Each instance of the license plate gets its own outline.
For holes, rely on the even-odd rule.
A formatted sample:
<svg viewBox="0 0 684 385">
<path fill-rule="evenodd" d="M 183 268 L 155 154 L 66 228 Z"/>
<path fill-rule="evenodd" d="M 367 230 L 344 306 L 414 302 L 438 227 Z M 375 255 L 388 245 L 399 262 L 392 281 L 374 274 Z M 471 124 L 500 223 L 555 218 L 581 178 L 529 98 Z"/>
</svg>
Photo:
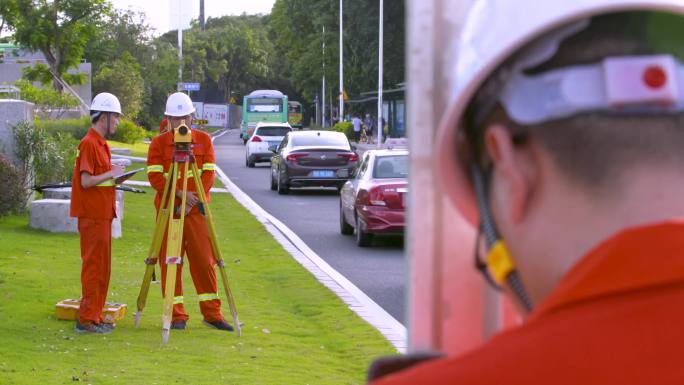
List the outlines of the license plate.
<svg viewBox="0 0 684 385">
<path fill-rule="evenodd" d="M 315 177 L 326 178 L 330 178 L 334 176 L 334 172 L 331 170 L 315 170 L 313 171 L 312 172 L 312 176 Z"/>
<path fill-rule="evenodd" d="M 270 145 L 269 146 L 269 151 L 275 151 L 277 149 L 278 145 L 279 144 L 272 144 Z"/>
</svg>

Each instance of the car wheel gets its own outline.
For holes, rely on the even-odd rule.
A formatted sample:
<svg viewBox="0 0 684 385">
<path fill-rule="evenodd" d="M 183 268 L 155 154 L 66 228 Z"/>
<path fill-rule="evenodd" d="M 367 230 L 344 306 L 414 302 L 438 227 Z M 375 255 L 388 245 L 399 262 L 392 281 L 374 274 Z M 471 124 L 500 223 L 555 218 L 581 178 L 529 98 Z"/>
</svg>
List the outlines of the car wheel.
<svg viewBox="0 0 684 385">
<path fill-rule="evenodd" d="M 286 182 L 283 181 L 280 172 L 278 172 L 277 181 L 277 190 L 280 195 L 285 195 L 289 193 L 289 187 Z"/>
<path fill-rule="evenodd" d="M 247 167 L 252 168 L 256 167 L 255 166 L 255 161 L 249 157 L 246 159 L 246 163 Z"/>
<path fill-rule="evenodd" d="M 272 191 L 276 191 L 277 189 L 277 184 L 273 176 L 273 171 L 271 168 L 270 175 L 270 188 Z"/>
<path fill-rule="evenodd" d="M 344 216 L 344 213 L 341 200 L 340 201 L 340 210 L 339 215 L 340 229 L 340 233 L 344 235 L 352 235 L 354 231 L 354 229 L 346 220 Z"/>
<path fill-rule="evenodd" d="M 373 234 L 365 232 L 362 225 L 362 220 L 357 215 L 356 220 L 356 242 L 359 247 L 366 247 L 371 246 Z"/>
</svg>

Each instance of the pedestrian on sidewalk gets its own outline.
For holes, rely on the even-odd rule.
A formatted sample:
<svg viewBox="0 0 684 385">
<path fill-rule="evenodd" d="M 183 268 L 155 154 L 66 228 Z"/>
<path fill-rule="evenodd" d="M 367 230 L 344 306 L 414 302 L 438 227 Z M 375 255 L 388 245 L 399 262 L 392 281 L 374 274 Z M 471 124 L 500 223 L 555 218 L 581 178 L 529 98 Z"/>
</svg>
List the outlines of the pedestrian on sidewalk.
<svg viewBox="0 0 684 385">
<path fill-rule="evenodd" d="M 112 165 L 110 149 L 106 141 L 106 136 L 115 134 L 121 113 L 120 103 L 117 97 L 109 93 L 99 93 L 93 100 L 90 107 L 91 127 L 79 144 L 73 172 L 70 211 L 70 216 L 78 218 L 78 226 L 82 264 L 81 269 L 81 280 L 82 292 L 78 317 L 76 321 L 75 332 L 82 333 L 109 334 L 115 325 L 103 323 L 102 313 L 106 300 L 111 272 L 111 224 L 116 215 L 115 204 L 116 199 L 114 178 L 124 172 L 123 165 Z"/>
<path fill-rule="evenodd" d="M 373 120 L 370 113 L 367 113 L 363 122 L 363 125 L 367 133 L 369 140 L 368 138 L 368 143 L 372 144 L 375 140 L 375 131 L 373 128 Z"/>
<path fill-rule="evenodd" d="M 187 187 L 187 207 L 183 230 L 183 238 L 181 256 L 186 256 L 190 264 L 190 273 L 199 298 L 200 310 L 204 318 L 203 323 L 213 328 L 230 332 L 234 328 L 226 321 L 221 311 L 221 301 L 218 294 L 216 273 L 214 267 L 215 261 L 210 243 L 209 232 L 204 216 L 200 213 L 197 205 L 200 201 L 198 194 L 204 193 L 208 203 L 210 199 L 210 189 L 214 181 L 215 159 L 214 149 L 209 134 L 200 130 L 191 130 L 193 156 L 200 174 L 204 191 L 199 191 L 191 175 L 184 175 L 184 169 L 180 171 L 178 183 L 182 185 L 184 178 L 188 178 Z M 179 92 L 168 96 L 165 114 L 168 121 L 168 129 L 163 133 L 153 138 L 148 151 L 147 168 L 148 178 L 152 186 L 156 191 L 154 206 L 159 211 L 163 192 L 173 158 L 174 148 L 174 130 L 184 122 L 190 128 L 195 110 L 189 95 Z M 181 258 L 177 269 L 176 284 L 174 291 L 173 311 L 171 329 L 184 330 L 189 317 L 184 308 L 182 277 L 183 258 Z M 162 296 L 165 292 L 167 264 L 166 259 L 166 232 L 159 256 L 162 274 Z M 177 190 L 174 207 L 180 206 L 182 192 Z"/>
<path fill-rule="evenodd" d="M 360 140 L 361 136 L 362 122 L 360 118 L 359 118 L 357 114 L 354 114 L 354 115 L 351 122 L 352 122 L 355 140 L 358 143 Z"/>
<path fill-rule="evenodd" d="M 481 346 L 462 355 L 428 361 L 394 375 L 381 378 L 375 385 L 428 384 L 684 384 L 684 368 L 678 355 L 684 343 L 684 236 L 684 125 L 683 59 L 681 27 L 684 23 L 684 2 L 677 0 L 583 0 L 550 2 L 546 0 L 481 0 L 466 21 L 456 57 L 467 62 L 454 74 L 458 87 L 437 132 L 436 174 L 443 191 L 468 222 L 481 232 L 476 241 L 475 265 L 487 282 L 509 297 L 526 317 L 522 324 L 495 335 Z M 378 363 L 370 373 L 382 373 L 383 365 Z"/>
</svg>

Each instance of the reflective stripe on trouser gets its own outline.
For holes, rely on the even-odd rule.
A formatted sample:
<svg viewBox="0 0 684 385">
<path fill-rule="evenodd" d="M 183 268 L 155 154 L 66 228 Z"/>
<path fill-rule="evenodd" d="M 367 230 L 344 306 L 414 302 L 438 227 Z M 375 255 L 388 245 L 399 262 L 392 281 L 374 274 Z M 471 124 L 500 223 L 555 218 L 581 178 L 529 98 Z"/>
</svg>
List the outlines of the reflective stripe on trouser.
<svg viewBox="0 0 684 385">
<path fill-rule="evenodd" d="M 207 321 L 223 320 L 221 309 L 221 302 L 217 295 L 217 278 L 214 266 L 214 260 L 210 245 L 208 228 L 202 215 L 193 210 L 185 219 L 183 235 L 183 249 L 181 254 L 187 256 L 191 276 L 197 293 L 216 295 L 215 299 L 200 300 L 199 304 L 201 312 Z M 182 304 L 175 304 L 173 310 L 173 320 L 187 320 L 188 316 Z M 182 265 L 178 265 L 175 292 L 175 296 L 183 296 L 182 281 Z M 164 292 L 166 272 L 165 257 L 159 258 L 162 270 L 162 293 Z M 165 234 L 161 254 L 165 256 L 166 244 L 166 236 Z"/>
<path fill-rule="evenodd" d="M 111 270 L 111 229 L 112 219 L 100 219 L 78 218 L 78 227 L 80 235 L 80 244 L 82 264 L 81 275 L 82 294 L 79 315 L 79 322 L 83 323 L 87 322 L 102 323 L 102 311 L 106 300 Z"/>
</svg>

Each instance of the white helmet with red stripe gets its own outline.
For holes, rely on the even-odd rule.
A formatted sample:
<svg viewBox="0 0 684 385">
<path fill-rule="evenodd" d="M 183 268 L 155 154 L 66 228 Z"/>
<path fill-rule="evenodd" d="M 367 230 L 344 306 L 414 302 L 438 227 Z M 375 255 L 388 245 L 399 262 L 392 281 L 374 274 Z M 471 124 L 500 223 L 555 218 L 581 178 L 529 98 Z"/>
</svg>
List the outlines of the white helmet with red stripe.
<svg viewBox="0 0 684 385">
<path fill-rule="evenodd" d="M 458 62 L 454 74 L 456 86 L 452 99 L 440 124 L 437 141 L 438 177 L 450 199 L 469 222 L 477 226 L 479 216 L 476 195 L 473 189 L 469 172 L 464 164 L 461 150 L 465 148 L 464 121 L 466 111 L 478 91 L 503 63 L 514 61 L 495 100 L 502 105 L 512 120 L 522 124 L 534 124 L 590 111 L 607 111 L 629 108 L 667 112 L 684 110 L 684 67 L 669 55 L 608 58 L 602 62 L 550 71 L 540 75 L 529 76 L 523 71 L 551 58 L 556 52 L 561 41 L 585 28 L 591 17 L 605 14 L 630 11 L 660 11 L 684 15 L 684 0 L 574 0 L 560 1 L 538 0 L 517 1 L 503 0 L 480 0 L 475 2 L 464 27 L 459 43 L 457 57 Z"/>
</svg>

